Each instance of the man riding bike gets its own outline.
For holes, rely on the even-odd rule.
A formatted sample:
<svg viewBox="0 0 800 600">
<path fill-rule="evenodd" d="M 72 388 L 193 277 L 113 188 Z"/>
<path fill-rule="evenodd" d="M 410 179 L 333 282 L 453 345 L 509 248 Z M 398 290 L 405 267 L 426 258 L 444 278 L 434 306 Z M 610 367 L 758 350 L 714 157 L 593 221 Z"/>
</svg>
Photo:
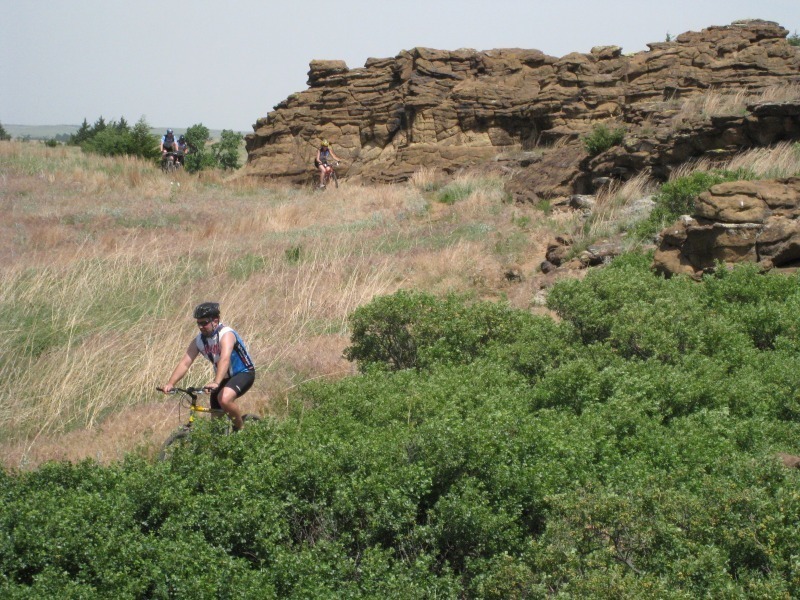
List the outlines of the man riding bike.
<svg viewBox="0 0 800 600">
<path fill-rule="evenodd" d="M 321 189 L 325 188 L 326 176 L 330 174 L 333 170 L 333 168 L 329 163 L 331 158 L 338 162 L 341 160 L 333 151 L 327 139 L 323 139 L 317 152 L 314 162 L 315 167 L 320 171 L 320 179 L 319 188 Z"/>
<path fill-rule="evenodd" d="M 172 129 L 167 129 L 166 133 L 161 139 L 160 146 L 160 150 L 162 154 L 162 161 L 166 160 L 168 152 L 177 152 L 177 143 Z"/>
<path fill-rule="evenodd" d="M 184 356 L 175 368 L 166 385 L 161 388 L 164 393 L 169 393 L 188 371 L 200 352 L 214 365 L 214 379 L 204 387 L 210 394 L 211 408 L 223 410 L 232 420 L 234 430 L 238 431 L 243 426 L 242 413 L 234 401 L 239 397 L 243 396 L 253 385 L 255 378 L 255 367 L 242 339 L 236 331 L 220 322 L 220 309 L 218 303 L 206 302 L 195 307 L 193 314 L 200 332 L 189 345 Z"/>
<path fill-rule="evenodd" d="M 189 153 L 189 146 L 186 140 L 184 135 L 180 135 L 177 141 L 177 151 L 176 162 L 183 166 L 184 164 L 185 155 Z"/>
</svg>

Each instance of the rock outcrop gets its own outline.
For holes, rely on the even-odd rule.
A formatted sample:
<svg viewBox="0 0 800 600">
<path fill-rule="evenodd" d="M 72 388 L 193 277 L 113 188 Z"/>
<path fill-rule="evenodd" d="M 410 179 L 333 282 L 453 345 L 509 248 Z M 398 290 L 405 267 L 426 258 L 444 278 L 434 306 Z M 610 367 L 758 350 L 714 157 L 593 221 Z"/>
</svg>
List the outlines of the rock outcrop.
<svg viewBox="0 0 800 600">
<path fill-rule="evenodd" d="M 654 268 L 665 275 L 684 274 L 697 278 L 720 263 L 728 265 L 741 262 L 755 262 L 766 270 L 774 268 L 795 268 L 800 266 L 800 177 L 786 179 L 753 181 L 740 181 L 718 184 L 700 195 L 695 202 L 695 213 L 690 217 L 684 217 L 661 233 L 661 243 L 654 257 Z"/>
<path fill-rule="evenodd" d="M 676 127 L 675 118 L 683 101 L 711 89 L 757 91 L 800 80 L 800 50 L 786 41 L 787 30 L 772 22 L 753 20 L 681 34 L 672 41 L 648 44 L 650 50 L 626 56 L 618 46 L 595 47 L 589 54 L 574 53 L 558 58 L 533 49 L 462 50 L 450 51 L 416 48 L 391 58 L 369 59 L 363 68 L 349 69 L 343 61 L 311 61 L 307 90 L 291 95 L 257 123 L 246 139 L 248 159 L 244 175 L 300 181 L 308 179 L 318 140 L 326 136 L 347 163 L 346 176 L 355 181 L 396 182 L 409 178 L 417 169 L 430 168 L 449 173 L 479 165 L 511 174 L 508 190 L 519 202 L 589 193 L 608 177 L 624 178 L 642 168 L 650 168 L 656 176 L 666 176 L 671 167 L 695 156 L 800 138 L 800 102 L 752 104 L 745 113 Z M 589 157 L 580 140 L 595 124 L 606 122 L 626 128 L 625 142 L 596 157 Z"/>
</svg>

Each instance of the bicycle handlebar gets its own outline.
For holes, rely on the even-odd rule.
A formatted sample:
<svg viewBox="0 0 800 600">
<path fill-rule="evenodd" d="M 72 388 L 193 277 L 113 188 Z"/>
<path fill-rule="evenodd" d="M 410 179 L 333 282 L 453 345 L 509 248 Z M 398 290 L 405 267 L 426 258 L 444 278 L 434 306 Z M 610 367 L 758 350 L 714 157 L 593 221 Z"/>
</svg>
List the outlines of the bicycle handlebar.
<svg viewBox="0 0 800 600">
<path fill-rule="evenodd" d="M 196 387 L 191 387 L 185 388 L 173 387 L 171 391 L 167 392 L 161 387 L 156 387 L 157 390 L 171 395 L 178 392 L 182 392 L 194 397 L 195 395 L 202 394 L 206 394 L 210 392 L 203 387 L 198 388 Z"/>
</svg>

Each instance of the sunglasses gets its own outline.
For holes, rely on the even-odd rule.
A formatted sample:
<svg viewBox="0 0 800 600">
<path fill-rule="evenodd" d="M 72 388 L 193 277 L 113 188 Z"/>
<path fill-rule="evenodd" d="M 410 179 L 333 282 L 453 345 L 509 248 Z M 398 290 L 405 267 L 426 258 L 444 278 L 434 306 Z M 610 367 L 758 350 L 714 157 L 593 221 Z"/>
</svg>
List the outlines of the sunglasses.
<svg viewBox="0 0 800 600">
<path fill-rule="evenodd" d="M 197 320 L 196 322 L 199 327 L 203 327 L 207 325 L 212 322 L 213 319 L 207 319 L 203 320 Z"/>
</svg>

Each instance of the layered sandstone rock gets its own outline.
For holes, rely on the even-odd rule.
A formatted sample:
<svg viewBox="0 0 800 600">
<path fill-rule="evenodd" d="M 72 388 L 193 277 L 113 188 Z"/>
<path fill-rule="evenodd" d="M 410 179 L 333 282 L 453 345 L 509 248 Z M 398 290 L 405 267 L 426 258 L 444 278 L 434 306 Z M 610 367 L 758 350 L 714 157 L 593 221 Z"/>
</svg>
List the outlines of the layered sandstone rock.
<svg viewBox="0 0 800 600">
<path fill-rule="evenodd" d="M 719 184 L 697 197 L 694 215 L 690 218 L 683 218 L 661 233 L 661 243 L 654 257 L 654 269 L 667 275 L 684 274 L 697 278 L 720 263 L 729 265 L 740 262 L 758 262 L 764 269 L 800 267 L 800 177 L 779 180 L 741 181 Z"/>
<path fill-rule="evenodd" d="M 800 50 L 786 43 L 787 30 L 774 23 L 754 20 L 682 34 L 671 42 L 649 44 L 650 50 L 627 56 L 616 46 L 597 47 L 587 54 L 575 53 L 556 59 L 537 50 L 516 49 L 444 51 L 418 47 L 386 59 L 369 59 L 363 68 L 350 69 L 341 61 L 312 61 L 306 90 L 292 95 L 254 125 L 254 133 L 247 136 L 248 161 L 245 175 L 301 181 L 307 178 L 318 141 L 326 136 L 346 163 L 346 174 L 352 181 L 401 182 L 422 167 L 450 173 L 479 164 L 503 170 L 513 176 L 508 189 L 520 202 L 594 191 L 595 182 L 609 176 L 623 178 L 635 169 L 650 168 L 658 175 L 668 173 L 670 166 L 712 150 L 724 150 L 800 138 L 800 105 L 752 106 L 745 114 L 682 131 L 670 124 L 671 104 L 711 88 L 756 90 L 800 80 Z M 626 126 L 625 144 L 590 160 L 580 139 L 594 124 L 607 121 Z"/>
</svg>

